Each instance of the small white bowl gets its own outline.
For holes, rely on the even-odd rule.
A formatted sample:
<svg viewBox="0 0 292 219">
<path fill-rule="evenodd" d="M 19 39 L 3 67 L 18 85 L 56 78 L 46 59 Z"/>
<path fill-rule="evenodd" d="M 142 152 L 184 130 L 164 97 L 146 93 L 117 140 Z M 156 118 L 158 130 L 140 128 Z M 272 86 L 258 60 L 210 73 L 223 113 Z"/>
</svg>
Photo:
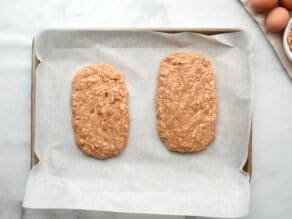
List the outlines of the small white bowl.
<svg viewBox="0 0 292 219">
<path fill-rule="evenodd" d="M 289 47 L 287 39 L 288 39 L 289 32 L 292 31 L 292 17 L 289 21 L 287 26 L 284 32 L 283 37 L 283 47 L 286 54 L 289 60 L 292 61 L 292 52 Z"/>
</svg>

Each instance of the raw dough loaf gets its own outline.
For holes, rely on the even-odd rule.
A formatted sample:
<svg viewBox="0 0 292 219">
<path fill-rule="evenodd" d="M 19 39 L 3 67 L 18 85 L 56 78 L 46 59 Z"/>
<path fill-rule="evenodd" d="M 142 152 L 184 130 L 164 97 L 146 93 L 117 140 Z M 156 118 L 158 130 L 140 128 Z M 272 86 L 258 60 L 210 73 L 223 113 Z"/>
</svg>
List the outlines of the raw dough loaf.
<svg viewBox="0 0 292 219">
<path fill-rule="evenodd" d="M 121 72 L 109 65 L 105 64 L 92 64 L 87 66 L 86 66 L 79 71 L 73 80 L 72 85 L 71 103 L 72 109 L 72 121 L 76 143 L 86 154 L 99 159 L 104 159 L 112 157 L 120 153 L 126 144 L 128 136 L 129 121 L 128 110 L 128 95 L 124 80 Z"/>
<path fill-rule="evenodd" d="M 157 108 L 157 122 L 158 134 L 169 150 L 186 153 L 187 152 L 196 152 L 202 150 L 208 146 L 215 139 L 216 126 L 217 108 L 215 86 L 215 77 L 209 61 L 203 55 L 193 53 L 177 52 L 166 56 L 161 62 L 159 74 L 159 79 L 156 98 Z"/>
</svg>

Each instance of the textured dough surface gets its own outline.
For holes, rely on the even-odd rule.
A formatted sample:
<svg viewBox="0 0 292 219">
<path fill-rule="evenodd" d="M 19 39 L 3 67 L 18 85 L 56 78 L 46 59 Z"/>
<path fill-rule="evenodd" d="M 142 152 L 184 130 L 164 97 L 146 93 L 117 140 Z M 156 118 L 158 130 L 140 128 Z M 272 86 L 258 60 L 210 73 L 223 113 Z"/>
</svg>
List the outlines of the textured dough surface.
<svg viewBox="0 0 292 219">
<path fill-rule="evenodd" d="M 72 82 L 71 107 L 72 105 L 72 121 L 76 143 L 86 154 L 99 159 L 104 159 L 112 157 L 120 153 L 126 144 L 128 137 L 129 120 L 128 111 L 128 95 L 123 76 L 121 72 L 109 65 L 105 64 L 91 64 L 83 68 L 77 73 Z"/>
<path fill-rule="evenodd" d="M 203 55 L 194 53 L 178 53 L 168 54 L 160 63 L 159 78 L 156 98 L 157 110 L 157 122 L 158 134 L 169 150 L 186 153 L 187 152 L 194 152 L 202 150 L 208 146 L 215 139 L 216 126 L 217 108 L 215 86 L 215 76 L 211 67 L 211 63 Z"/>
</svg>

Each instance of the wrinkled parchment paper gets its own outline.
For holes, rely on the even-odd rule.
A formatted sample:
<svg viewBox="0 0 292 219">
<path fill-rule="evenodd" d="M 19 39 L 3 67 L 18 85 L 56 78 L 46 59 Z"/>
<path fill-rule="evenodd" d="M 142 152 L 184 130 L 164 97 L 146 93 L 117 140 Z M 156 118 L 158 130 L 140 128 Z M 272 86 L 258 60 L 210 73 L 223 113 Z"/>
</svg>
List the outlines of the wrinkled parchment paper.
<svg viewBox="0 0 292 219">
<path fill-rule="evenodd" d="M 247 157 L 251 118 L 251 75 L 246 35 L 242 32 L 217 35 L 213 37 L 190 33 L 182 33 L 170 34 L 138 31 L 134 32 L 124 31 L 45 31 L 36 38 L 36 52 L 41 62 L 37 69 L 36 88 L 35 141 L 35 150 L 40 161 L 32 170 L 28 180 L 23 206 L 29 208 L 47 208 L 80 209 L 118 212 L 229 217 L 238 217 L 247 214 L 249 206 L 249 176 L 241 170 Z M 192 154 L 181 154 L 168 151 L 158 136 L 156 128 L 155 97 L 160 60 L 169 53 L 176 51 L 196 51 L 201 52 L 210 59 L 216 75 L 218 108 L 217 132 L 215 141 L 204 151 Z M 71 82 L 77 71 L 85 65 L 92 63 L 109 63 L 123 72 L 129 94 L 129 102 L 130 124 L 128 144 L 119 156 L 106 160 L 98 160 L 87 156 L 75 145 L 71 121 L 71 111 L 70 102 Z"/>
</svg>

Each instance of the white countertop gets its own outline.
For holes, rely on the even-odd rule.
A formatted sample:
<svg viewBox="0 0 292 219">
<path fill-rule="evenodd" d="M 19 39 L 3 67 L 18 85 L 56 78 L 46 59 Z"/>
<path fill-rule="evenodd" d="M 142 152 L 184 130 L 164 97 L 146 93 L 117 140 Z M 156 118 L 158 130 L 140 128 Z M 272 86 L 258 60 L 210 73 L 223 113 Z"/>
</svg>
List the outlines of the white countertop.
<svg viewBox="0 0 292 219">
<path fill-rule="evenodd" d="M 23 218 L 28 219 L 35 218 L 39 219 L 48 218 L 105 218 L 138 218 L 137 215 L 72 211 L 55 211 L 25 210 L 21 208 L 26 181 L 30 167 L 30 89 L 31 45 L 32 37 L 39 31 L 43 29 L 61 27 L 86 27 L 90 28 L 107 27 L 239 27 L 245 29 L 255 41 L 253 50 L 254 92 L 253 135 L 253 171 L 251 193 L 251 213 L 245 218 L 260 219 L 279 218 L 284 219 L 292 218 L 292 165 L 290 161 L 292 154 L 292 82 L 286 74 L 271 47 L 255 23 L 237 0 L 214 0 L 210 1 L 188 0 L 170 0 L 136 1 L 132 0 L 116 1 L 111 0 L 105 1 L 92 0 L 88 1 L 40 1 L 2 0 L 0 4 L 0 85 L 1 89 L 0 102 L 0 145 L 1 149 L 0 158 L 0 218 Z M 167 218 L 164 216 L 144 216 L 141 218 Z"/>
</svg>

